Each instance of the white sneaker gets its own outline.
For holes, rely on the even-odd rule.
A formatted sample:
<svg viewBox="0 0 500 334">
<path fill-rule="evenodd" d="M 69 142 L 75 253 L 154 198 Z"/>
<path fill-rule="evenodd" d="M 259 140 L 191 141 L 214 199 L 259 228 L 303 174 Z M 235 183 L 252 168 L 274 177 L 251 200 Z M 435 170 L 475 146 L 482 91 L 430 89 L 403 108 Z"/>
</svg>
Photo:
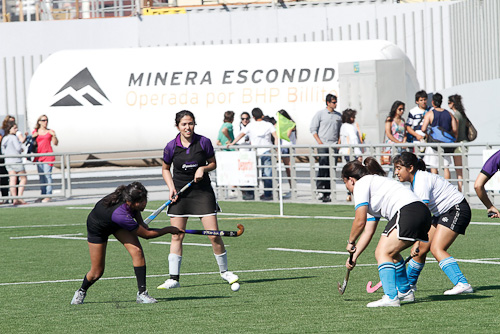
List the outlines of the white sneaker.
<svg viewBox="0 0 500 334">
<path fill-rule="evenodd" d="M 227 271 L 225 272 L 220 274 L 222 278 L 228 282 L 230 284 L 232 284 L 238 281 L 239 277 L 235 274 L 233 272 Z"/>
<path fill-rule="evenodd" d="M 384 295 L 380 300 L 372 302 L 367 304 L 367 307 L 400 307 L 400 301 L 398 297 L 397 296 L 393 299 L 391 299 L 388 295 Z"/>
<path fill-rule="evenodd" d="M 158 286 L 157 289 L 166 289 L 179 288 L 180 286 L 180 282 L 173 279 L 167 279 L 164 283 Z"/>
<path fill-rule="evenodd" d="M 137 292 L 136 302 L 139 303 L 149 304 L 150 303 L 157 303 L 158 301 L 154 298 L 148 295 L 148 294 L 147 290 L 142 293 Z"/>
<path fill-rule="evenodd" d="M 72 299 L 71 304 L 83 304 L 84 300 L 86 296 L 86 291 L 85 291 L 78 289 L 75 293 Z"/>
<path fill-rule="evenodd" d="M 415 298 L 414 297 L 414 291 L 411 289 L 405 293 L 402 293 L 398 291 L 398 297 L 401 303 L 402 302 L 414 302 Z"/>
<path fill-rule="evenodd" d="M 471 293 L 474 291 L 473 290 L 472 286 L 468 283 L 463 283 L 459 282 L 455 287 L 451 289 L 444 292 L 444 295 L 456 295 L 464 293 Z"/>
</svg>

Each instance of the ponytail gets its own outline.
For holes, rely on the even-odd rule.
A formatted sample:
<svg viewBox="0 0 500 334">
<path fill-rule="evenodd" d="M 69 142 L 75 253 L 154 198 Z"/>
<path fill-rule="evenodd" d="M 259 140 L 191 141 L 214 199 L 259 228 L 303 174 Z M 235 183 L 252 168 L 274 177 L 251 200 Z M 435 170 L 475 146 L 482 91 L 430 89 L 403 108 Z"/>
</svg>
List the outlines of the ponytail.
<svg viewBox="0 0 500 334">
<path fill-rule="evenodd" d="M 358 180 L 364 176 L 369 175 L 376 175 L 385 176 L 385 172 L 379 163 L 372 157 L 368 157 L 364 160 L 364 164 L 356 160 L 350 162 L 345 165 L 342 170 L 341 174 L 342 178 L 347 178 L 352 177 L 357 180 Z"/>
<path fill-rule="evenodd" d="M 401 154 L 394 157 L 393 162 L 394 165 L 398 164 L 407 168 L 414 167 L 414 175 L 417 170 L 425 171 L 426 169 L 426 165 L 424 161 L 416 156 L 416 155 L 410 152 L 402 152 Z"/>
<path fill-rule="evenodd" d="M 134 182 L 126 186 L 124 185 L 117 187 L 115 191 L 104 198 L 103 202 L 106 207 L 110 207 L 119 203 L 129 202 L 134 203 L 139 203 L 147 200 L 147 191 L 145 187 L 139 182 Z"/>
</svg>

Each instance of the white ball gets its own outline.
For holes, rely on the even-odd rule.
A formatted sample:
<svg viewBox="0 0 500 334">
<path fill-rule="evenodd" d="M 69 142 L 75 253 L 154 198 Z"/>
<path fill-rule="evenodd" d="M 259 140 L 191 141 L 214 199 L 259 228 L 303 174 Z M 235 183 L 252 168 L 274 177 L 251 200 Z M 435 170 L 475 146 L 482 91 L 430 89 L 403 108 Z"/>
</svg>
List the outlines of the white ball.
<svg viewBox="0 0 500 334">
<path fill-rule="evenodd" d="M 240 284 L 236 282 L 231 285 L 231 290 L 236 292 L 237 291 L 240 289 Z"/>
</svg>

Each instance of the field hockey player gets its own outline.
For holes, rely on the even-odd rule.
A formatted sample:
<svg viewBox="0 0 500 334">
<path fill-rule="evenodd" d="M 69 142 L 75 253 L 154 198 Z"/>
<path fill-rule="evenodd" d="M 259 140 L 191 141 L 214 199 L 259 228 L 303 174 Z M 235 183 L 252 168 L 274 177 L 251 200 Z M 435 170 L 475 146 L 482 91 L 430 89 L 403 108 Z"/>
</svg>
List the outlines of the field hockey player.
<svg viewBox="0 0 500 334">
<path fill-rule="evenodd" d="M 394 158 L 394 164 L 395 174 L 401 182 L 410 182 L 412 191 L 428 206 L 433 216 L 433 223 L 429 232 L 429 242 L 421 245 L 417 244 L 413 247 L 419 247 L 420 252 L 408 264 L 407 275 L 411 286 L 416 287 L 417 280 L 425 264 L 426 254 L 430 251 L 454 286 L 453 288 L 444 292 L 445 295 L 453 295 L 473 292 L 472 288 L 460 269 L 456 261 L 447 251 L 458 236 L 465 233 L 471 219 L 471 209 L 464 196 L 457 188 L 440 176 L 427 172 L 425 162 L 410 152 L 404 152 Z"/>
<path fill-rule="evenodd" d="M 195 124 L 195 117 L 190 111 L 184 110 L 176 113 L 175 124 L 180 133 L 174 139 L 167 144 L 164 150 L 162 170 L 162 176 L 169 189 L 169 196 L 172 201 L 167 211 L 172 225 L 185 230 L 189 217 L 199 217 L 205 230 L 218 230 L 217 213 L 219 209 L 208 173 L 216 169 L 216 161 L 213 146 L 209 139 L 194 132 Z M 168 289 L 181 287 L 179 281 L 183 249 L 182 245 L 185 234 L 172 235 L 172 239 L 168 258 L 169 264 L 169 279 L 156 288 L 160 289 Z M 221 277 L 231 285 L 239 280 L 238 276 L 228 270 L 227 255 L 222 237 L 218 235 L 209 235 L 216 261 L 219 267 Z M 179 198 L 175 197 L 177 191 L 183 187 L 194 179 L 194 183 Z"/>
<path fill-rule="evenodd" d="M 98 202 L 88 216 L 87 221 L 88 243 L 91 262 L 91 269 L 84 277 L 81 287 L 74 294 L 71 304 L 83 304 L 87 291 L 104 273 L 106 252 L 109 235 L 113 234 L 125 247 L 131 255 L 138 287 L 138 292 L 136 298 L 137 303 L 157 303 L 156 299 L 148 295 L 146 288 L 146 267 L 144 254 L 138 236 L 147 239 L 159 237 L 168 233 L 176 234 L 184 231 L 176 227 L 170 226 L 159 229 L 151 229 L 142 221 L 141 213 L 147 205 L 147 191 L 141 183 L 134 182 L 126 186 L 120 186 L 112 193 L 106 196 Z"/>
<path fill-rule="evenodd" d="M 428 209 L 413 192 L 395 180 L 384 177 L 385 173 L 377 161 L 371 157 L 367 157 L 362 164 L 358 160 L 347 163 L 342 170 L 342 178 L 348 191 L 354 194 L 355 216 L 346 248 L 350 253 L 354 252 L 352 262 L 346 261 L 346 267 L 351 270 L 356 264 L 357 259 L 366 248 L 375 232 L 379 219 L 384 216 L 388 221 L 375 251 L 379 274 L 385 294 L 382 299 L 369 303 L 366 307 L 400 306 L 400 302 L 414 302 L 414 292 L 410 288 L 403 259 L 400 252 L 409 247 L 417 240 L 428 241 L 427 233 L 431 224 L 431 216 Z"/>
</svg>

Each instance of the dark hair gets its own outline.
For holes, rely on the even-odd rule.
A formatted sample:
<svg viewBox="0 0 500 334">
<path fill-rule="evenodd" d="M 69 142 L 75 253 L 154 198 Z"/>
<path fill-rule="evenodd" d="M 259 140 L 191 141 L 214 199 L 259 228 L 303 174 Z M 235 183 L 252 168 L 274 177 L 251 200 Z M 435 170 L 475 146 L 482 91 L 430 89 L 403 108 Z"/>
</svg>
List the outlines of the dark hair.
<svg viewBox="0 0 500 334">
<path fill-rule="evenodd" d="M 333 101 L 331 100 L 337 100 L 337 96 L 336 96 L 332 94 L 327 94 L 326 98 L 325 99 L 326 104 L 328 104 L 328 103 Z"/>
<path fill-rule="evenodd" d="M 402 105 L 404 109 L 405 105 L 405 103 L 401 101 L 397 100 L 396 100 L 391 107 L 391 109 L 389 115 L 386 120 L 386 122 L 391 122 L 394 120 L 398 107 Z"/>
<path fill-rule="evenodd" d="M 362 164 L 359 160 L 356 160 L 349 162 L 343 167 L 341 175 L 342 178 L 347 178 L 352 177 L 358 180 L 366 175 L 376 175 L 385 176 L 386 174 L 381 165 L 377 161 L 377 160 L 372 157 L 367 157 Z"/>
<path fill-rule="evenodd" d="M 245 111 L 241 113 L 240 117 L 244 115 L 247 115 L 250 119 L 250 114 L 247 112 Z"/>
<path fill-rule="evenodd" d="M 234 119 L 234 112 L 232 111 L 226 111 L 224 114 L 224 122 L 232 122 Z"/>
<path fill-rule="evenodd" d="M 4 129 L 5 130 L 9 122 L 13 122 L 9 119 L 13 118 L 15 123 L 15 117 L 10 115 L 6 115 L 2 123 L 2 129 Z"/>
<path fill-rule="evenodd" d="M 435 93 L 432 98 L 432 100 L 436 108 L 440 108 L 442 104 L 442 100 L 443 98 L 441 94 L 439 93 Z"/>
<path fill-rule="evenodd" d="M 266 116 L 268 115 L 262 117 L 263 121 L 265 121 L 271 123 L 273 125 L 277 124 L 276 123 L 276 119 L 274 117 Z"/>
<path fill-rule="evenodd" d="M 290 120 L 295 123 L 294 121 L 288 113 L 283 109 L 279 110 L 278 113 L 282 115 L 286 118 Z M 292 131 L 295 132 L 295 136 L 297 137 L 297 131 L 295 126 L 295 129 Z"/>
<path fill-rule="evenodd" d="M 263 113 L 261 109 L 259 108 L 254 108 L 251 113 L 252 113 L 252 116 L 256 119 L 261 119 L 263 117 Z"/>
<path fill-rule="evenodd" d="M 396 164 L 409 168 L 412 166 L 414 167 L 414 171 L 413 173 L 414 175 L 417 170 L 425 171 L 426 169 L 426 165 L 424 161 L 416 156 L 416 155 L 410 152 L 403 152 L 399 155 L 396 155 L 393 159 L 393 164 L 396 165 Z"/>
<path fill-rule="evenodd" d="M 104 197 L 103 202 L 106 207 L 110 207 L 116 204 L 125 202 L 138 203 L 142 202 L 147 200 L 147 191 L 145 187 L 139 182 L 134 182 L 126 186 L 124 185 L 119 186 L 114 192 Z"/>
<path fill-rule="evenodd" d="M 16 122 L 14 121 L 8 121 L 5 126 L 4 129 L 5 133 L 5 137 L 7 134 L 8 136 L 10 131 L 16 124 Z"/>
<path fill-rule="evenodd" d="M 342 119 L 342 123 L 353 123 L 352 118 L 356 116 L 357 112 L 356 110 L 351 109 L 347 109 L 343 111 L 341 119 Z"/>
<path fill-rule="evenodd" d="M 183 117 L 188 116 L 192 118 L 194 123 L 196 124 L 195 117 L 193 113 L 187 110 L 183 110 L 181 111 L 176 113 L 175 120 L 175 125 L 178 126 L 180 122 L 180 121 Z"/>
<path fill-rule="evenodd" d="M 450 102 L 454 104 L 454 108 L 462 114 L 465 115 L 465 109 L 462 103 L 462 96 L 457 94 L 455 94 L 448 97 L 449 102 Z"/>
<path fill-rule="evenodd" d="M 422 90 L 418 91 L 415 95 L 415 101 L 418 101 L 420 97 L 421 98 L 427 98 L 428 96 L 427 92 L 425 90 Z"/>
</svg>

